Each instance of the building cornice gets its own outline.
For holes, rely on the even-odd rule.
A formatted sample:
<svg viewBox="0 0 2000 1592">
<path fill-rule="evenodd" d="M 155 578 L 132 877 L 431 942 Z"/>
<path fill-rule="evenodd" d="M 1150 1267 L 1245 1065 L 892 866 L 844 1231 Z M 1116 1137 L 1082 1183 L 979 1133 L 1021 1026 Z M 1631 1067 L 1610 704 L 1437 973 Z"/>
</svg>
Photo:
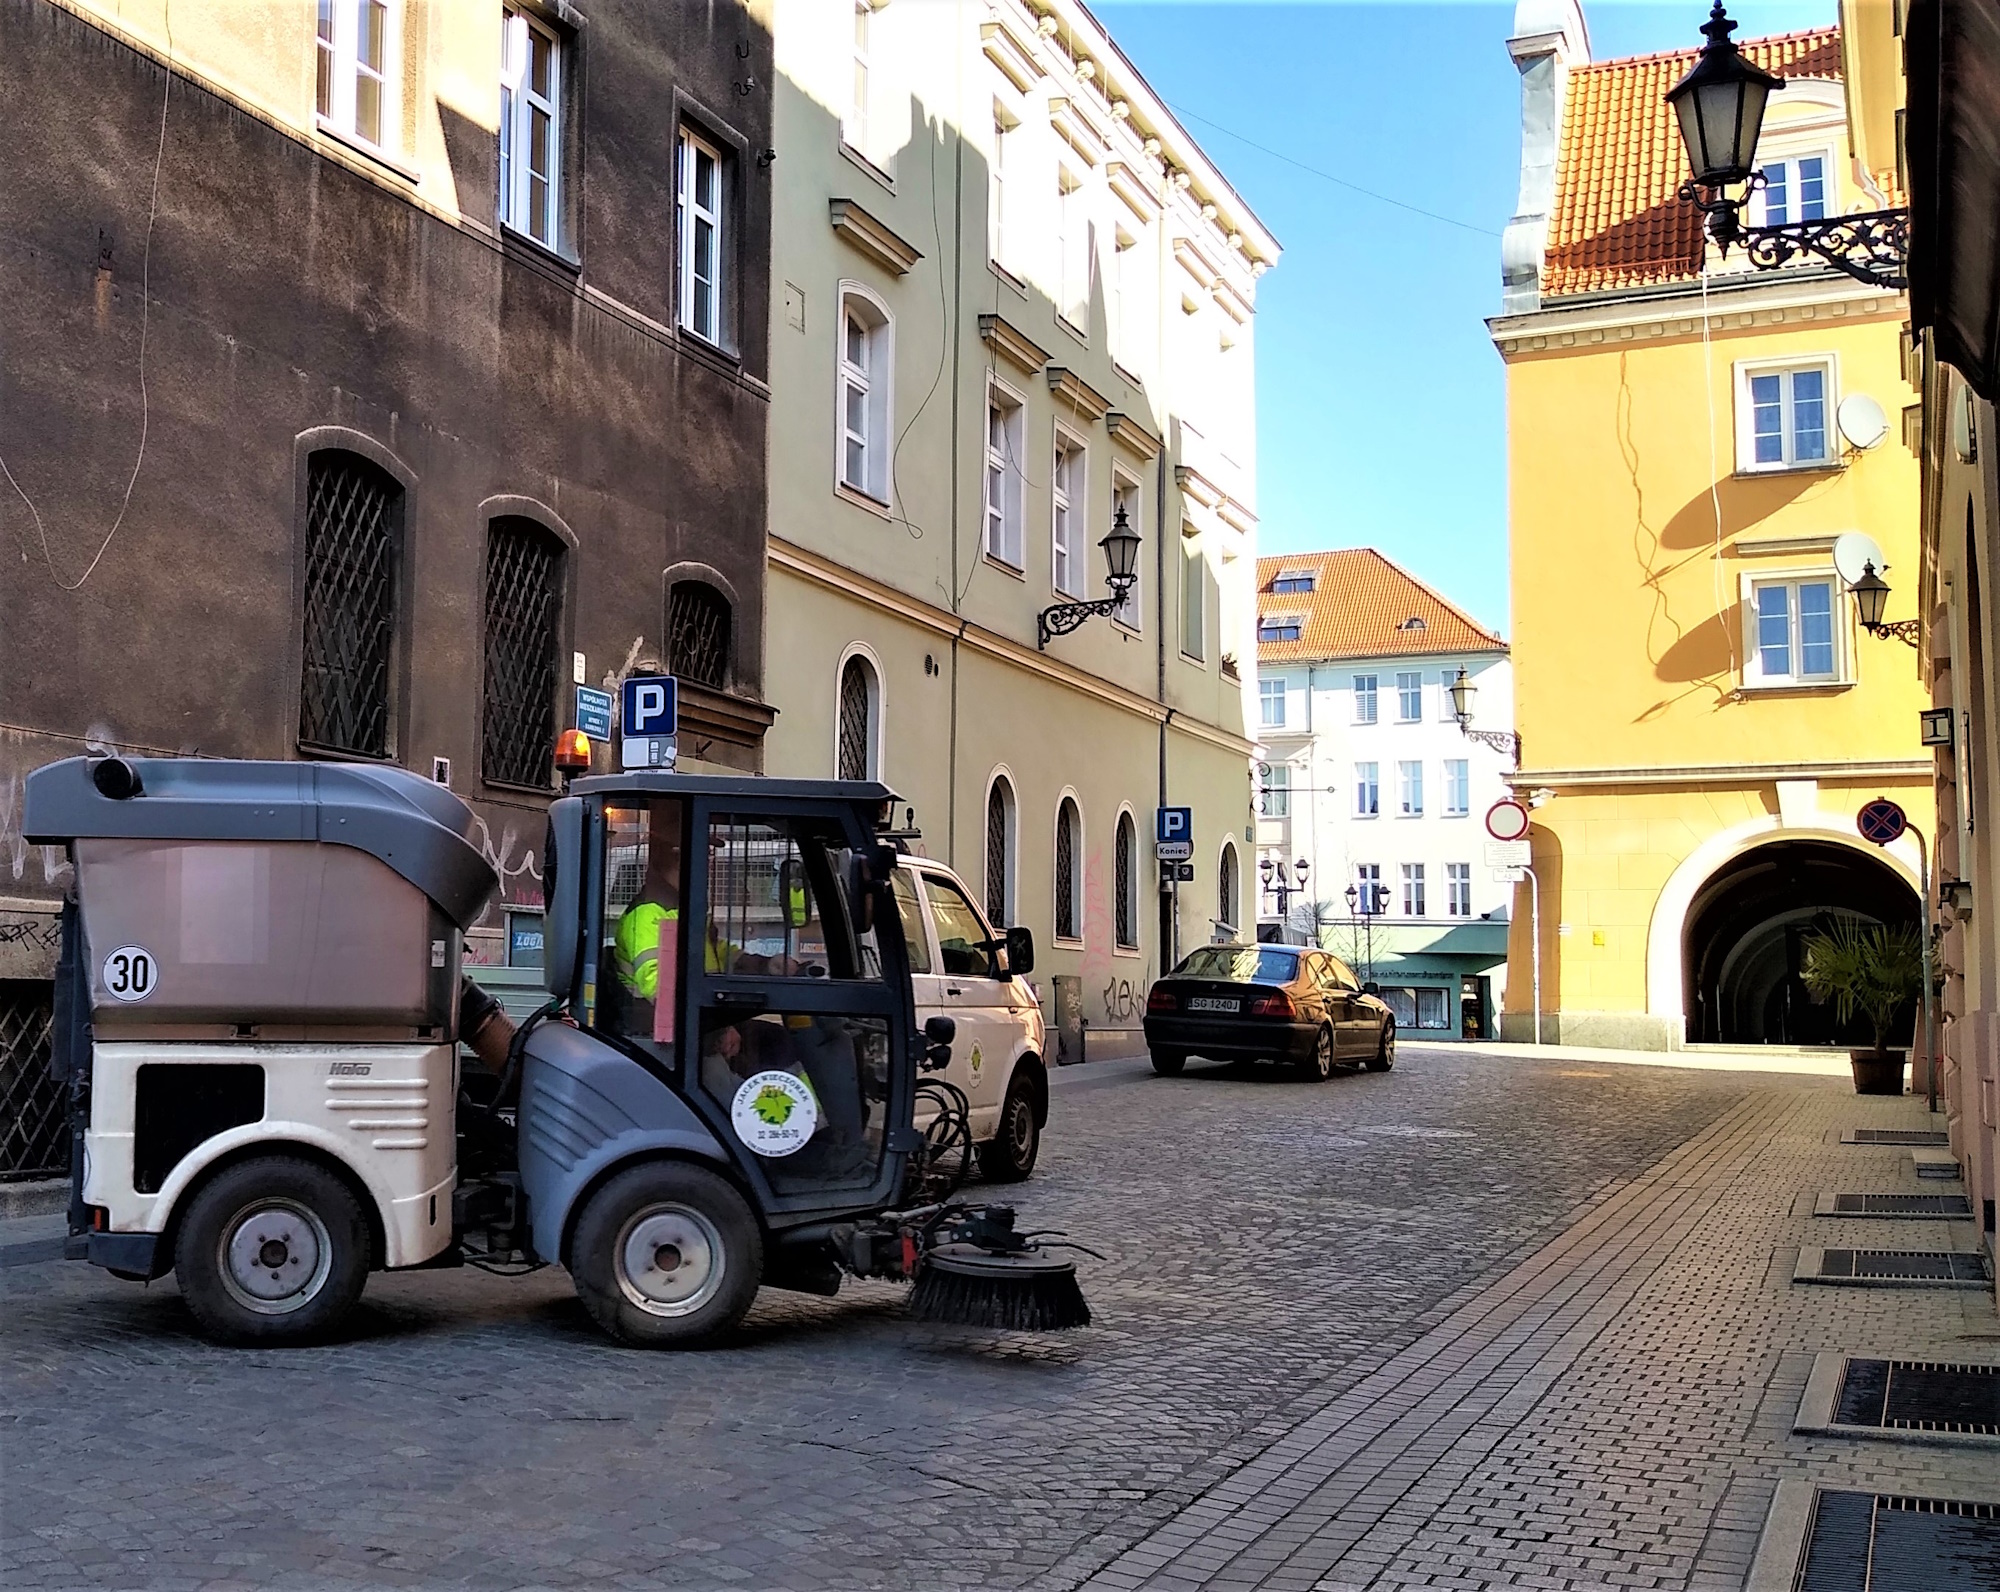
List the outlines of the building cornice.
<svg viewBox="0 0 2000 1592">
<path fill-rule="evenodd" d="M 1135 455 L 1149 462 L 1158 456 L 1163 446 L 1162 438 L 1146 428 L 1130 415 L 1116 410 L 1108 410 L 1104 417 L 1108 434 L 1115 443 L 1122 446 Z"/>
<path fill-rule="evenodd" d="M 904 275 L 924 255 L 852 198 L 839 197 L 829 200 L 829 217 L 833 230 L 862 253 L 898 275 Z"/>
<path fill-rule="evenodd" d="M 1664 289 L 1583 299 L 1533 311 L 1493 317 L 1487 323 L 1490 335 L 1504 357 L 1616 341 L 1652 341 L 1700 335 L 1703 324 L 1703 302 L 1699 282 Z M 1867 286 L 1833 272 L 1733 273 L 1709 278 L 1707 320 L 1712 333 L 1833 321 L 1902 320 L 1909 314 L 1908 296 Z"/>
<path fill-rule="evenodd" d="M 1157 701 L 1097 677 L 900 590 L 853 571 L 803 547 L 774 536 L 768 540 L 769 564 L 807 581 L 872 606 L 947 640 L 955 637 L 972 650 L 1157 725 L 1169 721 L 1169 709 Z M 1255 744 L 1246 737 L 1189 716 L 1179 708 L 1171 712 L 1171 728 L 1248 759 Z"/>
<path fill-rule="evenodd" d="M 1932 759 L 1899 759 L 1757 764 L 1699 765 L 1584 769 L 1519 769 L 1503 776 L 1514 790 L 1544 787 L 1556 790 L 1628 786 L 1671 786 L 1762 785 L 1781 780 L 1813 779 L 1827 781 L 1864 782 L 1879 780 L 1930 781 L 1935 771 Z"/>
<path fill-rule="evenodd" d="M 1064 366 L 1050 365 L 1045 372 L 1051 393 L 1071 407 L 1078 417 L 1092 423 L 1105 416 L 1109 410 L 1110 400 L 1083 381 L 1074 370 Z"/>
<path fill-rule="evenodd" d="M 1050 358 L 1049 353 L 1018 328 L 997 313 L 983 313 L 978 318 L 979 335 L 995 353 L 1025 374 L 1032 375 L 1042 370 Z"/>
</svg>

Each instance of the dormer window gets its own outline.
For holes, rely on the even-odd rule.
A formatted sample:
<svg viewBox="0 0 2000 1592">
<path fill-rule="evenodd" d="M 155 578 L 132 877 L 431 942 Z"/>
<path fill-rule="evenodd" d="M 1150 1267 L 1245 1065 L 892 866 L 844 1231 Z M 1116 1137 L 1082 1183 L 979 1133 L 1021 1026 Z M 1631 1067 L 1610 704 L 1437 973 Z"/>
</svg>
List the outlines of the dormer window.
<svg viewBox="0 0 2000 1592">
<path fill-rule="evenodd" d="M 1302 619 L 1295 615 L 1260 615 L 1258 634 L 1258 642 L 1295 642 L 1302 638 Z"/>
<path fill-rule="evenodd" d="M 1312 571 L 1280 572 L 1273 580 L 1270 589 L 1273 594 L 1309 594 L 1315 590 L 1315 577 Z"/>
<path fill-rule="evenodd" d="M 1411 616 L 1400 622 L 1397 627 L 1399 631 L 1416 633 L 1427 631 L 1427 622 L 1421 616 Z"/>
</svg>

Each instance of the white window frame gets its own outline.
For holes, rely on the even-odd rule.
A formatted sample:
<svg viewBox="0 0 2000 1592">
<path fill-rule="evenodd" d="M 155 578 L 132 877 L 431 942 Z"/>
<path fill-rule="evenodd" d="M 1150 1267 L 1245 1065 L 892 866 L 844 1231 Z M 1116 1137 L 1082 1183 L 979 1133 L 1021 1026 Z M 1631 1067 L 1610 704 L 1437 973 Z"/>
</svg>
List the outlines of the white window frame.
<svg viewBox="0 0 2000 1592">
<path fill-rule="evenodd" d="M 1264 765 L 1263 789 L 1259 793 L 1258 809 L 1260 816 L 1272 819 L 1290 818 L 1291 775 L 1292 771 L 1290 763 L 1274 762 Z"/>
<path fill-rule="evenodd" d="M 845 281 L 840 284 L 836 322 L 835 489 L 860 495 L 885 508 L 891 503 L 890 460 L 893 434 L 894 322 L 882 300 L 860 283 Z M 857 322 L 862 332 L 861 364 L 850 359 L 849 321 Z M 854 479 L 849 468 L 850 445 L 858 442 L 861 453 L 860 479 Z M 861 397 L 861 431 L 853 431 L 850 393 Z"/>
<path fill-rule="evenodd" d="M 1736 452 L 1737 474 L 1760 474 L 1802 470 L 1821 471 L 1840 467 L 1841 459 L 1836 417 L 1840 396 L 1838 355 L 1820 354 L 1737 362 L 1734 368 Z M 1823 427 L 1825 454 L 1819 458 L 1797 458 L 1793 384 L 1785 379 L 1798 372 L 1818 369 L 1824 374 Z M 1761 462 L 1756 459 L 1755 407 L 1752 395 L 1752 378 L 1771 375 L 1781 377 L 1781 460 Z"/>
<path fill-rule="evenodd" d="M 1775 216 L 1770 209 L 1768 187 L 1760 187 L 1752 192 L 1750 224 L 1759 226 L 1791 224 L 1810 219 L 1825 220 L 1837 217 L 1841 212 L 1839 189 L 1839 167 L 1831 146 L 1790 148 L 1762 160 L 1758 168 L 1761 173 L 1776 167 L 1791 167 L 1786 185 L 1787 207 L 1785 213 Z M 1797 213 L 1799 178 L 1797 168 L 1800 161 L 1815 158 L 1822 160 L 1822 215 L 1816 218 L 1806 218 Z"/>
<path fill-rule="evenodd" d="M 1354 674 L 1350 680 L 1350 692 L 1353 710 L 1352 722 L 1356 725 L 1373 725 L 1379 723 L 1379 677 L 1376 673 Z M 1367 710 L 1364 717 L 1363 706 L 1365 699 Z"/>
<path fill-rule="evenodd" d="M 1387 899 L 1382 900 L 1383 912 L 1374 911 L 1375 903 L 1370 894 L 1372 888 L 1379 889 L 1382 885 L 1380 864 L 1362 863 L 1355 865 L 1355 883 L 1357 887 L 1356 916 L 1373 916 L 1386 915 Z"/>
<path fill-rule="evenodd" d="M 728 259 L 727 206 L 728 159 L 723 149 L 691 128 L 684 127 L 680 134 L 678 161 L 678 220 L 679 324 L 685 331 L 717 347 L 723 347 L 726 333 L 726 263 Z M 710 225 L 710 248 L 707 263 L 711 285 L 711 324 L 703 325 L 698 322 L 695 287 L 697 276 L 697 225 L 704 220 Z M 695 184 L 699 156 L 706 154 L 714 164 L 715 179 L 714 205 L 706 208 L 697 202 Z"/>
<path fill-rule="evenodd" d="M 1232 938 L 1241 928 L 1240 908 L 1243 885 L 1242 857 L 1233 837 L 1224 839 L 1217 855 L 1217 902 L 1216 925 L 1219 930 L 1229 930 Z M 1234 889 L 1227 890 L 1223 888 L 1225 882 L 1232 884 Z"/>
<path fill-rule="evenodd" d="M 1021 118 L 996 98 L 993 103 L 993 145 L 988 167 L 988 245 L 990 262 L 1009 275 L 1013 274 L 1012 255 L 1017 231 L 1010 207 L 1010 182 L 1018 191 L 1019 173 L 1012 169 L 1020 144 Z M 1016 190 L 1013 203 L 1018 206 L 1019 194 Z"/>
<path fill-rule="evenodd" d="M 1830 564 L 1813 567 L 1776 568 L 1743 573 L 1740 578 L 1741 611 L 1743 616 L 1743 688 L 1747 690 L 1839 689 L 1853 684 L 1850 604 L 1844 600 L 1845 583 Z M 1798 673 L 1796 666 L 1802 659 L 1797 588 L 1802 584 L 1825 584 L 1829 589 L 1833 658 L 1833 672 L 1819 676 Z M 1760 631 L 1759 591 L 1778 588 L 1787 588 L 1787 652 L 1794 671 L 1781 676 L 1764 673 Z"/>
<path fill-rule="evenodd" d="M 1051 939 L 1056 944 L 1081 948 L 1087 941 L 1087 893 L 1084 887 L 1086 868 L 1085 829 L 1082 803 L 1073 787 L 1065 786 L 1058 795 L 1052 824 L 1050 861 L 1052 886 Z M 1070 892 L 1071 920 L 1076 932 L 1072 936 L 1056 933 L 1057 911 L 1065 884 L 1056 865 L 1061 851 L 1058 842 L 1065 803 L 1075 812 L 1075 830 L 1072 849 L 1072 877 L 1067 883 Z"/>
<path fill-rule="evenodd" d="M 1469 863 L 1446 863 L 1445 868 L 1447 891 L 1447 917 L 1468 918 L 1472 917 L 1472 900 L 1471 867 Z"/>
<path fill-rule="evenodd" d="M 1095 219 L 1090 213 L 1090 176 L 1074 173 L 1067 164 L 1057 164 L 1057 221 L 1055 241 L 1057 249 L 1058 317 L 1069 330 L 1087 336 L 1091 297 L 1095 276 Z"/>
<path fill-rule="evenodd" d="M 1180 652 L 1183 660 L 1206 668 L 1207 608 L 1208 561 L 1198 539 L 1184 535 L 1182 539 Z"/>
<path fill-rule="evenodd" d="M 1380 816 L 1380 761 L 1364 760 L 1354 764 L 1354 783 L 1355 799 L 1353 816 L 1358 820 L 1372 821 Z"/>
<path fill-rule="evenodd" d="M 1402 916 L 1409 918 L 1427 917 L 1426 865 L 1422 863 L 1404 863 L 1399 866 L 1401 889 Z"/>
<path fill-rule="evenodd" d="M 564 42 L 556 32 L 515 4 L 503 9 L 502 92 L 500 137 L 499 224 L 551 250 L 561 248 Z M 534 116 L 539 111 L 549 122 L 548 159 L 544 213 L 538 218 L 532 204 L 533 172 L 527 157 L 532 148 Z M 532 44 L 539 40 L 549 52 L 549 92 L 545 97 L 532 89 L 530 70 Z"/>
<path fill-rule="evenodd" d="M 1304 621 L 1303 616 L 1291 614 L 1259 614 L 1257 621 L 1257 640 L 1261 643 L 1282 644 L 1302 640 Z M 1267 631 L 1278 631 L 1287 629 L 1295 630 L 1298 634 L 1290 635 L 1266 634 Z"/>
<path fill-rule="evenodd" d="M 1423 688 L 1423 674 L 1419 671 L 1397 671 L 1395 687 L 1398 699 L 1398 714 L 1395 722 L 1402 724 L 1422 722 Z M 1411 692 L 1414 692 L 1415 709 L 1410 711 Z"/>
<path fill-rule="evenodd" d="M 1017 575 L 1024 572 L 1025 546 L 1022 511 L 1024 482 L 1021 462 L 1026 410 L 1026 400 L 995 380 L 988 384 L 982 498 L 982 550 L 985 557 Z M 992 437 L 994 412 L 999 411 L 1002 447 L 995 448 Z"/>
<path fill-rule="evenodd" d="M 1397 760 L 1397 816 L 1405 818 L 1420 818 L 1424 816 L 1424 765 L 1421 759 L 1413 760 Z"/>
<path fill-rule="evenodd" d="M 848 664 L 858 658 L 862 662 L 868 691 L 868 711 L 867 742 L 864 753 L 868 779 L 883 779 L 886 730 L 886 697 L 885 674 L 880 657 L 868 643 L 856 641 L 843 648 L 834 670 L 832 755 L 830 765 L 837 779 L 840 767 L 841 711 L 841 690 Z"/>
<path fill-rule="evenodd" d="M 1286 729 L 1288 690 L 1287 682 L 1281 677 L 1264 677 L 1259 679 L 1259 722 L 1263 729 Z"/>
<path fill-rule="evenodd" d="M 1316 574 L 1311 570 L 1281 570 L 1273 578 L 1269 591 L 1273 594 L 1313 594 L 1316 590 Z"/>
<path fill-rule="evenodd" d="M 1004 922 L 994 927 L 1002 929 L 1019 921 L 1018 886 L 1020 855 L 1020 817 L 1018 789 L 1010 768 L 1003 764 L 996 767 L 989 776 L 980 812 L 981 892 L 977 902 L 981 913 L 990 916 L 991 882 L 989 877 L 986 839 L 989 809 L 996 787 L 1002 792 L 1004 836 L 1000 890 Z"/>
<path fill-rule="evenodd" d="M 1050 483 L 1050 565 L 1052 590 L 1063 596 L 1080 599 L 1089 583 L 1088 486 L 1088 456 L 1086 440 L 1057 422 L 1053 435 Z"/>
<path fill-rule="evenodd" d="M 1143 852 L 1139 839 L 1137 820 L 1130 805 L 1121 803 L 1113 828 L 1114 856 L 1110 882 L 1114 897 L 1113 934 L 1115 955 L 1136 956 L 1141 954 L 1145 932 L 1144 915 L 1145 887 L 1142 878 Z M 1133 938 L 1128 941 L 1118 936 L 1115 893 L 1117 886 L 1116 850 L 1129 840 L 1131 851 L 1126 906 Z"/>
<path fill-rule="evenodd" d="M 1453 758 L 1443 760 L 1443 777 L 1442 816 L 1450 818 L 1468 817 L 1470 813 L 1470 760 L 1466 758 Z"/>
<path fill-rule="evenodd" d="M 1141 537 L 1140 556 L 1135 560 L 1132 581 L 1119 605 L 1111 615 L 1114 622 L 1136 633 L 1143 630 L 1143 609 L 1141 601 L 1144 561 L 1143 491 L 1139 481 L 1114 466 L 1112 490 L 1112 524 L 1116 523 L 1117 512 L 1122 506 L 1126 511 L 1128 529 Z"/>
<path fill-rule="evenodd" d="M 315 50 L 317 123 L 322 129 L 373 150 L 390 151 L 399 148 L 402 8 L 399 0 L 321 0 L 316 15 Z M 380 12 L 382 24 L 382 58 L 379 69 L 367 66 L 359 59 L 360 17 L 364 9 Z M 372 137 L 359 127 L 359 82 L 365 77 L 377 83 L 379 135 Z M 322 65 L 327 69 L 328 91 L 324 108 L 319 105 L 317 75 Z"/>
<path fill-rule="evenodd" d="M 869 100 L 872 81 L 871 56 L 874 7 L 871 0 L 853 0 L 852 62 L 853 72 L 848 105 L 842 119 L 841 138 L 850 148 L 866 157 L 870 154 L 869 137 Z"/>
</svg>

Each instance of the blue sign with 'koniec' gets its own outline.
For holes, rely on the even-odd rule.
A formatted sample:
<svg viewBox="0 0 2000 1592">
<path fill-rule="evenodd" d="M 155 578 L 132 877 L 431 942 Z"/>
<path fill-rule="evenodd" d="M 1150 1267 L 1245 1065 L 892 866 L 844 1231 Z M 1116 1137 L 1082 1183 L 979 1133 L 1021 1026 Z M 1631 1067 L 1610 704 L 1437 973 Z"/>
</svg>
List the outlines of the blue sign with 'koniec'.
<svg viewBox="0 0 2000 1592">
<path fill-rule="evenodd" d="M 627 739 L 674 736 L 677 732 L 677 679 L 670 675 L 637 675 L 626 678 L 622 687 L 622 736 Z"/>
</svg>

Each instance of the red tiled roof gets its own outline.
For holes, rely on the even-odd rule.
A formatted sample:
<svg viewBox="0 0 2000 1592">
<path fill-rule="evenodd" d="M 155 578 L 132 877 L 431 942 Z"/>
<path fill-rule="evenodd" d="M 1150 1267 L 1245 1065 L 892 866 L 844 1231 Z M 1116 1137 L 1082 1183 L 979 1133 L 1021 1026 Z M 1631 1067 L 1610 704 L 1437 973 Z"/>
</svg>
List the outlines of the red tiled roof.
<svg viewBox="0 0 2000 1592">
<path fill-rule="evenodd" d="M 1689 172 L 1675 117 L 1663 96 L 1693 66 L 1696 50 L 1601 61 L 1574 69 L 1569 80 L 1559 150 L 1556 190 L 1547 238 L 1543 291 L 1545 298 L 1699 278 L 1702 258 L 1702 217 L 1676 195 Z M 1842 77 L 1839 28 L 1830 27 L 1742 42 L 1744 56 L 1778 76 L 1838 80 Z"/>
<path fill-rule="evenodd" d="M 1258 615 L 1298 616 L 1303 620 L 1300 639 L 1294 642 L 1259 641 L 1258 655 L 1265 662 L 1506 651 L 1505 640 L 1480 626 L 1436 592 L 1373 549 L 1357 548 L 1258 559 Z M 1270 587 L 1281 574 L 1312 573 L 1315 589 L 1309 593 L 1273 593 Z"/>
</svg>

